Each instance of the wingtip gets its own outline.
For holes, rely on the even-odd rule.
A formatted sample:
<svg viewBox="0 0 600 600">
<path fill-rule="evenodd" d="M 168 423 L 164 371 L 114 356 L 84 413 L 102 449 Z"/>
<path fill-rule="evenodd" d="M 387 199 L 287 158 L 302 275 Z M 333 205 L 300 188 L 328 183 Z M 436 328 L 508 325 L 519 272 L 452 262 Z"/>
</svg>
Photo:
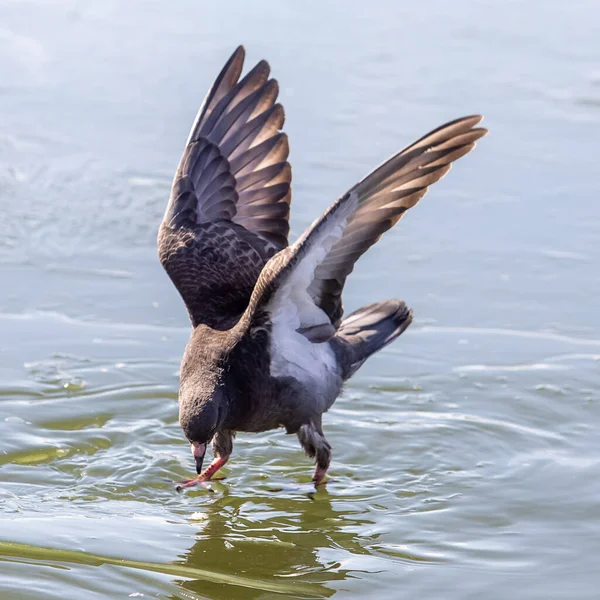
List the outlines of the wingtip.
<svg viewBox="0 0 600 600">
<path fill-rule="evenodd" d="M 475 127 L 484 120 L 484 116 L 480 114 L 472 114 L 474 115 L 469 115 L 462 118 L 459 120 L 468 124 L 472 132 L 477 132 L 478 134 L 477 141 L 483 137 L 489 133 L 489 130 L 485 127 Z"/>
<path fill-rule="evenodd" d="M 464 119 L 472 122 L 470 124 L 474 131 L 477 131 L 481 133 L 480 137 L 486 136 L 489 131 L 486 127 L 474 127 L 484 120 L 484 116 L 480 114 L 475 114 L 468 116 Z"/>
<path fill-rule="evenodd" d="M 245 45 L 241 44 L 237 46 L 230 59 L 230 62 L 237 60 L 245 61 L 246 54 Z M 258 69 L 262 70 L 266 70 L 267 74 L 270 74 L 271 67 L 268 61 L 262 58 L 255 66 L 253 70 L 257 70 Z"/>
<path fill-rule="evenodd" d="M 244 66 L 245 58 L 245 48 L 240 44 L 235 50 L 229 58 L 223 68 L 215 83 L 219 82 L 224 77 L 229 77 L 233 81 L 232 85 L 236 83 L 239 78 Z"/>
<path fill-rule="evenodd" d="M 474 142 L 478 141 L 489 133 L 488 129 L 482 127 L 472 128 L 471 133 L 477 134 L 477 137 L 474 138 Z"/>
<path fill-rule="evenodd" d="M 229 67 L 237 62 L 242 68 L 245 60 L 245 49 L 243 45 L 239 45 L 234 51 L 227 62 L 226 67 Z"/>
<path fill-rule="evenodd" d="M 269 62 L 267 60 L 263 59 L 259 61 L 258 65 L 259 65 L 267 72 L 267 76 L 269 76 L 271 72 L 271 66 Z"/>
<path fill-rule="evenodd" d="M 467 115 L 456 120 L 455 122 L 460 122 L 466 124 L 470 127 L 474 127 L 480 123 L 484 119 L 483 115 L 479 114 L 470 114 L 472 115 Z"/>
<path fill-rule="evenodd" d="M 270 64 L 266 60 L 262 59 L 255 66 L 252 70 L 254 72 L 261 72 L 265 80 L 269 78 L 271 70 Z"/>
</svg>

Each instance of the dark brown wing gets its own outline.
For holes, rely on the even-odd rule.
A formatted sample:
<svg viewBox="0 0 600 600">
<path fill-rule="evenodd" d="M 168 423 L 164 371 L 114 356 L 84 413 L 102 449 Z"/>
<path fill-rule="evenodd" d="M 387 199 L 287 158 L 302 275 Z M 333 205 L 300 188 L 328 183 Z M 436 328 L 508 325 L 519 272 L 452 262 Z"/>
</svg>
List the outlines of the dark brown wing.
<svg viewBox="0 0 600 600">
<path fill-rule="evenodd" d="M 216 329 L 229 329 L 246 308 L 256 281 L 265 263 L 276 250 L 265 241 L 237 224 L 226 221 L 213 223 L 202 223 L 190 229 L 182 228 L 173 231 L 163 227 L 159 233 L 159 257 L 184 300 L 193 326 L 204 324 Z"/>
<path fill-rule="evenodd" d="M 357 208 L 348 219 L 341 237 L 333 245 L 325 258 L 315 269 L 315 276 L 309 287 L 309 293 L 316 303 L 329 317 L 332 323 L 337 327 L 343 314 L 343 307 L 341 297 L 346 278 L 352 271 L 357 260 L 365 252 L 412 207 L 427 193 L 428 187 L 443 177 L 451 169 L 451 163 L 471 151 L 477 140 L 487 133 L 487 129 L 475 127 L 483 118 L 476 115 L 455 120 L 439 127 L 398 153 L 372 172 L 346 194 L 356 194 Z"/>
<path fill-rule="evenodd" d="M 475 127 L 483 117 L 472 116 L 453 121 L 433 131 L 391 158 L 343 195 L 291 246 L 273 257 L 265 266 L 255 287 L 249 307 L 240 323 L 240 328 L 250 325 L 252 312 L 259 306 L 266 306 L 274 325 L 281 323 L 288 336 L 294 331 L 302 333 L 310 340 L 312 331 L 317 332 L 319 342 L 326 331 L 333 335 L 343 313 L 341 294 L 347 276 L 353 269 L 356 260 L 410 209 L 424 196 L 430 186 L 448 172 L 452 162 L 470 152 L 487 130 Z"/>
<path fill-rule="evenodd" d="M 260 270 L 269 257 L 288 244 L 291 172 L 288 160 L 288 139 L 280 130 L 284 121 L 283 107 L 276 103 L 278 83 L 269 77 L 269 65 L 262 60 L 240 81 L 245 52 L 240 46 L 228 61 L 211 88 L 198 113 L 174 179 L 170 199 L 159 233 L 159 256 L 162 264 L 182 296 L 194 325 L 206 323 L 211 325 L 230 318 L 234 309 L 243 311 Z"/>
</svg>

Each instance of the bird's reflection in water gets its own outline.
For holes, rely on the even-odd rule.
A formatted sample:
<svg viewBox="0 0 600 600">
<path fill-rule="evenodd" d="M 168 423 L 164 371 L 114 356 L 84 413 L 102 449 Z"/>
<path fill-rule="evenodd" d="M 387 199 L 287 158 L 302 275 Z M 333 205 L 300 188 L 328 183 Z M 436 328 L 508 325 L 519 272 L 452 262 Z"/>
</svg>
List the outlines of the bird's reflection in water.
<svg viewBox="0 0 600 600">
<path fill-rule="evenodd" d="M 329 586 L 331 582 L 345 580 L 349 572 L 341 568 L 336 559 L 343 554 L 369 554 L 363 546 L 369 538 L 359 537 L 356 530 L 372 522 L 355 513 L 352 498 L 345 497 L 343 502 L 322 488 L 313 497 L 306 493 L 308 487 L 294 494 L 285 490 L 277 491 L 260 490 L 251 497 L 239 497 L 227 490 L 213 501 L 202 505 L 200 513 L 196 515 L 202 524 L 196 542 L 179 563 L 191 567 L 247 578 L 249 585 L 227 584 L 195 580 L 178 582 L 182 588 L 199 596 L 213 599 L 304 598 L 327 598 L 335 594 L 337 586 Z M 267 582 L 281 589 L 266 589 L 262 582 Z"/>
</svg>

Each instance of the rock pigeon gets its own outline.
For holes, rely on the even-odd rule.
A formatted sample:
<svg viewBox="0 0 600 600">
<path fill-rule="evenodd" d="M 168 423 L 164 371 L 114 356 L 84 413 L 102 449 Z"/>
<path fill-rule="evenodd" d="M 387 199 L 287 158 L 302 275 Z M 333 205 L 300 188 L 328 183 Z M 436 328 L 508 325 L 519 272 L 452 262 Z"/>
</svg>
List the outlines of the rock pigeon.
<svg viewBox="0 0 600 600">
<path fill-rule="evenodd" d="M 181 364 L 179 398 L 179 422 L 191 447 L 198 476 L 179 483 L 180 489 L 210 480 L 230 457 L 236 432 L 259 432 L 279 428 L 297 436 L 304 452 L 316 462 L 315 485 L 324 482 L 333 452 L 323 432 L 322 417 L 338 397 L 344 383 L 360 368 L 367 358 L 397 338 L 411 324 L 412 312 L 402 300 L 386 300 L 366 306 L 343 318 L 342 290 L 358 258 L 426 194 L 428 187 L 449 172 L 452 162 L 470 152 L 487 130 L 476 126 L 483 118 L 477 115 L 460 118 L 440 126 L 393 156 L 342 195 L 292 244 L 288 242 L 291 193 L 291 168 L 288 162 L 288 139 L 282 131 L 285 111 L 277 101 L 278 85 L 266 61 L 261 61 L 241 79 L 245 51 L 238 47 L 217 77 L 196 116 L 174 179 L 168 205 L 157 236 L 160 261 L 182 297 L 193 327 Z M 207 444 L 212 443 L 213 462 L 202 470 Z"/>
</svg>

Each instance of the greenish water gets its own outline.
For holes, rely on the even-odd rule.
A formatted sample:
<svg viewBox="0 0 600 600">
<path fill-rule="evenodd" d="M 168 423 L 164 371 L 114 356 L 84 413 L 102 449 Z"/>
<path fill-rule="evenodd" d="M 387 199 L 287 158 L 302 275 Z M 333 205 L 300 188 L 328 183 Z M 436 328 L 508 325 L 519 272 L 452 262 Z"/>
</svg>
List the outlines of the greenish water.
<svg viewBox="0 0 600 600">
<path fill-rule="evenodd" d="M 600 11 L 593 0 L 516 2 L 318 3 L 231 2 L 227 8 L 184 0 L 178 3 L 54 0 L 0 4 L 0 595 L 6 599 L 156 598 L 294 598 L 597 599 L 600 540 L 600 278 L 598 143 L 600 139 Z M 281 86 L 294 167 L 293 234 L 298 235 L 327 204 L 388 155 L 441 122 L 470 112 L 484 112 L 491 134 L 360 262 L 345 292 L 347 308 L 398 295 L 415 309 L 415 322 L 401 339 L 363 367 L 324 421 L 334 450 L 333 481 L 316 494 L 310 493 L 311 467 L 294 438 L 281 432 L 239 436 L 224 480 L 207 489 L 177 495 L 170 482 L 192 474 L 192 460 L 177 423 L 177 367 L 190 330 L 182 303 L 156 260 L 155 235 L 187 130 L 212 78 L 237 43 L 246 44 L 250 62 L 267 57 Z"/>
</svg>

